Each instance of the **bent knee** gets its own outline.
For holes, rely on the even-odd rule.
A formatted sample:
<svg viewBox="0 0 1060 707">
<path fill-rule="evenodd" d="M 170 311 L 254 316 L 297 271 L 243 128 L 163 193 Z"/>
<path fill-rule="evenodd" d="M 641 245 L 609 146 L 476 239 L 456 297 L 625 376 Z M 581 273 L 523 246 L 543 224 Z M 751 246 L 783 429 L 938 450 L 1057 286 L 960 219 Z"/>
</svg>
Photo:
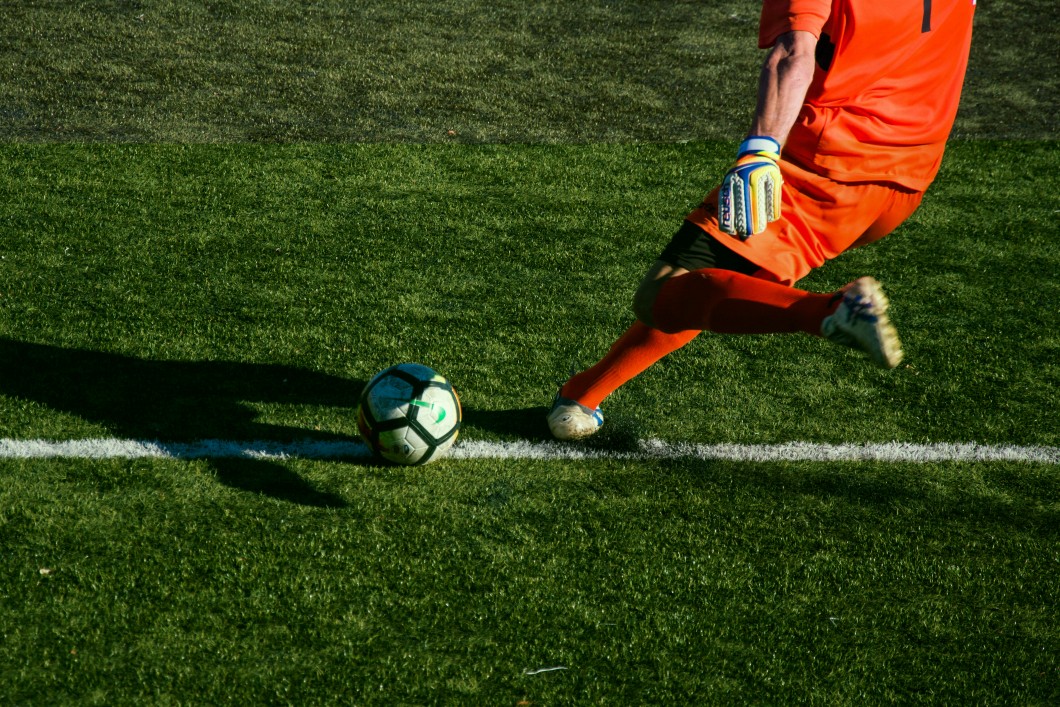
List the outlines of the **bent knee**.
<svg viewBox="0 0 1060 707">
<path fill-rule="evenodd" d="M 633 313 L 640 322 L 648 326 L 662 331 L 666 331 L 656 320 L 654 309 L 660 292 L 667 281 L 674 277 L 687 273 L 689 271 L 660 260 L 655 262 L 642 279 L 634 295 L 632 305 Z"/>
<path fill-rule="evenodd" d="M 632 303 L 632 309 L 635 316 L 639 321 L 648 326 L 655 328 L 653 312 L 656 297 L 659 287 L 652 287 L 651 284 L 642 284 L 638 289 L 634 295 Z"/>
</svg>

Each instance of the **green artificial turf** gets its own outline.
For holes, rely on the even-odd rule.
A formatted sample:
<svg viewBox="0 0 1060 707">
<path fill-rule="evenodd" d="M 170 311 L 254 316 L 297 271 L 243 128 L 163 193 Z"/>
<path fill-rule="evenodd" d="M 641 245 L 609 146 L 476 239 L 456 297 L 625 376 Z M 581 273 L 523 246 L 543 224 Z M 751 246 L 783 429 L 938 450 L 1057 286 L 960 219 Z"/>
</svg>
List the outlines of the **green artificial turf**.
<svg viewBox="0 0 1060 707">
<path fill-rule="evenodd" d="M 316 487 L 316 504 L 252 493 L 216 482 L 231 474 L 262 475 L 261 463 L 45 462 L 28 468 L 4 489 L 4 693 L 15 703 L 235 702 L 302 704 L 490 704 L 751 702 L 1049 702 L 1056 690 L 1056 470 L 1016 464 L 967 465 L 655 463 L 458 463 L 445 460 L 411 472 L 331 463 L 289 463 L 285 468 Z"/>
<path fill-rule="evenodd" d="M 7 562 L 0 577 L 1 683 L 13 703 L 72 703 L 493 704 L 970 701 L 1048 704 L 1057 693 L 1058 467 L 1007 463 L 759 463 L 643 460 L 549 461 L 444 459 L 417 470 L 347 462 L 249 460 L 1 460 L 0 539 Z M 727 162 L 726 144 L 510 146 L 8 146 L 0 148 L 0 283 L 0 436 L 21 439 L 351 439 L 355 398 L 370 374 L 399 360 L 425 361 L 451 377 L 466 406 L 463 440 L 544 440 L 544 407 L 569 365 L 592 363 L 631 320 L 627 305 L 636 277 Z M 701 442 L 970 442 L 1056 446 L 1057 259 L 1050 235 L 1054 204 L 1033 200 L 1036 175 L 1055 163 L 1055 143 L 956 143 L 925 206 L 891 238 L 829 264 L 803 283 L 823 291 L 870 272 L 887 285 L 909 357 L 896 371 L 878 372 L 854 353 L 805 336 L 701 337 L 625 387 L 604 405 L 609 422 L 594 448 L 621 451 L 640 438 Z"/>
<path fill-rule="evenodd" d="M 1059 700 L 1060 467 L 1015 462 L 749 462 L 619 457 L 645 438 L 677 443 L 967 443 L 1060 446 L 1060 248 L 1056 236 L 1058 65 L 1047 0 L 979 2 L 970 68 L 950 149 L 922 208 L 890 238 L 827 264 L 800 285 L 829 292 L 866 273 L 883 281 L 908 357 L 896 371 L 878 372 L 856 354 L 806 336 L 702 336 L 611 396 L 592 460 L 448 457 L 412 470 L 355 459 L 0 459 L 0 704 L 578 705 L 583 704 L 1058 704 Z M 461 443 L 548 440 L 543 416 L 561 378 L 596 361 L 630 322 L 633 286 L 685 215 L 719 181 L 751 116 L 757 70 L 757 2 L 469 2 L 113 0 L 79 4 L 29 0 L 0 4 L 0 440 L 343 441 L 355 439 L 354 404 L 366 379 L 397 361 L 427 362 L 453 380 L 465 405 Z"/>
</svg>

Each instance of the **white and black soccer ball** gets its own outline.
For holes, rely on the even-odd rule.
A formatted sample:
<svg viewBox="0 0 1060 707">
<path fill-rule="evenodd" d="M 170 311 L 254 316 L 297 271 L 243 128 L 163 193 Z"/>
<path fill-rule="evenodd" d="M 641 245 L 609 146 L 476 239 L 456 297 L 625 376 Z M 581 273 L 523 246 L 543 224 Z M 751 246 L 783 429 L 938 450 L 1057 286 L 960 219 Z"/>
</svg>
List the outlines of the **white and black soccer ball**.
<svg viewBox="0 0 1060 707">
<path fill-rule="evenodd" d="M 373 452 L 394 463 L 405 465 L 420 465 L 438 459 L 450 449 L 457 439 L 462 420 L 462 411 L 457 393 L 447 379 L 428 366 L 414 363 L 403 363 L 388 368 L 376 374 L 367 384 L 360 397 L 357 417 L 359 432 Z"/>
</svg>

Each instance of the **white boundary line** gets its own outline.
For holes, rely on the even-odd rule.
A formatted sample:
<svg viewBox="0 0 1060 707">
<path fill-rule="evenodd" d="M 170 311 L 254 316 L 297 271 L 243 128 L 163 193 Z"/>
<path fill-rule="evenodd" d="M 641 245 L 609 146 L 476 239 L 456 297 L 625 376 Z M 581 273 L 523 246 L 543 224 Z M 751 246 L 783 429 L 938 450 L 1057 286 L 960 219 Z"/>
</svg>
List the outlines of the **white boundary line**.
<svg viewBox="0 0 1060 707">
<path fill-rule="evenodd" d="M 756 462 L 796 461 L 834 462 L 839 461 L 939 462 L 1012 461 L 1060 465 L 1060 447 L 942 443 L 918 444 L 897 442 L 857 444 L 823 444 L 800 442 L 773 444 L 708 444 L 674 443 L 650 439 L 640 441 L 633 450 L 609 450 L 604 448 L 554 442 L 494 442 L 463 440 L 448 452 L 447 457 L 459 459 L 618 460 L 690 459 Z M 0 439 L 0 459 L 45 459 L 49 458 L 122 459 L 154 458 L 184 460 L 220 458 L 281 459 L 367 459 L 372 455 L 362 442 L 305 440 L 293 442 L 216 440 L 208 439 L 184 443 L 108 438 L 70 440 Z"/>
</svg>

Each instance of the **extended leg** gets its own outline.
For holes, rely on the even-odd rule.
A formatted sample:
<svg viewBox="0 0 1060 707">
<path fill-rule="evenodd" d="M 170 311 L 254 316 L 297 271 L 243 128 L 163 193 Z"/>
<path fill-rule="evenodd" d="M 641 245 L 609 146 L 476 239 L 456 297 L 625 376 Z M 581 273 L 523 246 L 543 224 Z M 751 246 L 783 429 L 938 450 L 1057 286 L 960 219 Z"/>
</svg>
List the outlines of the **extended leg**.
<svg viewBox="0 0 1060 707">
<path fill-rule="evenodd" d="M 606 397 L 659 360 L 692 340 L 700 332 L 696 330 L 665 333 L 638 320 L 613 344 L 607 354 L 594 366 L 572 377 L 562 386 L 547 419 L 553 435 L 560 439 L 579 439 L 594 434 L 603 421 L 599 406 Z M 634 310 L 639 313 L 644 306 L 648 307 L 662 283 L 676 273 L 687 272 L 660 261 L 653 265 L 643 279 L 634 300 Z"/>
</svg>

